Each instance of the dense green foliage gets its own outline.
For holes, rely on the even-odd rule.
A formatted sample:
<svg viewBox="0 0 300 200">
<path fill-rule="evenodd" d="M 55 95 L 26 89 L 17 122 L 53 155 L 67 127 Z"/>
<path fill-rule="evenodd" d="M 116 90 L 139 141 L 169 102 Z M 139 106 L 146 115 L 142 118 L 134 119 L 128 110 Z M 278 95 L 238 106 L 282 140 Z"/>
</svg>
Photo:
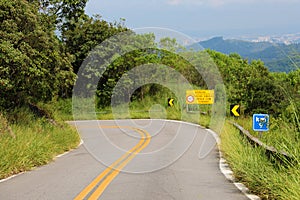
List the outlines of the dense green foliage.
<svg viewBox="0 0 300 200">
<path fill-rule="evenodd" d="M 77 73 L 79 68 L 84 60 L 87 56 L 90 51 L 98 45 L 100 44 L 106 39 L 120 32 L 127 30 L 122 23 L 109 23 L 103 20 L 102 21 L 100 16 L 90 17 L 86 15 L 73 24 L 72 29 L 64 30 L 62 34 L 63 40 L 66 46 L 67 51 L 71 54 L 75 56 L 75 60 L 72 62 L 73 68 L 75 73 Z"/>
<path fill-rule="evenodd" d="M 37 102 L 43 100 L 50 100 L 54 97 L 60 95 L 64 95 L 66 91 L 70 89 L 74 81 L 75 76 L 72 70 L 70 55 L 66 54 L 62 45 L 55 35 L 53 25 L 48 23 L 48 17 L 39 13 L 35 4 L 30 4 L 23 0 L 18 0 L 8 1 L 0 0 L 0 15 L 1 21 L 0 36 L 1 34 L 0 43 L 0 87 L 1 91 L 0 96 L 0 106 L 4 107 L 19 106 L 29 101 Z"/>
<path fill-rule="evenodd" d="M 77 22 L 83 17 L 85 17 L 84 9 L 88 0 L 29 0 L 29 2 L 35 2 L 39 7 L 39 11 L 49 17 L 53 20 L 51 24 L 56 26 L 60 31 L 70 30 L 74 30 L 74 27 Z"/>
<path fill-rule="evenodd" d="M 104 21 L 99 18 L 90 18 L 84 14 L 84 8 L 87 0 L 76 1 L 66 0 L 62 1 L 56 0 L 34 0 L 30 1 L 22 0 L 14 0 L 10 1 L 0 0 L 0 15 L 1 23 L 0 36 L 0 107 L 5 108 L 19 107 L 30 102 L 36 103 L 40 101 L 48 101 L 58 97 L 70 97 L 75 78 L 75 74 L 89 51 L 98 44 L 115 33 L 125 29 L 119 24 L 111 24 Z M 62 37 L 57 37 L 57 31 L 59 31 Z"/>
<path fill-rule="evenodd" d="M 66 104 L 60 98 L 70 98 L 76 75 L 76 67 L 74 63 L 78 63 L 77 68 L 80 64 L 78 55 L 84 55 L 98 43 L 122 29 L 118 23 L 110 24 L 102 20 L 90 18 L 84 14 L 84 10 L 87 0 L 0 0 L 0 128 L 0 150 L 1 154 L 0 173 L 1 178 L 47 163 L 56 155 L 76 147 L 79 142 L 78 134 L 60 120 L 70 119 Z M 79 33 L 71 34 L 75 31 L 83 28 L 85 25 L 90 31 L 98 28 L 91 36 L 81 31 L 80 38 L 76 38 Z M 82 49 L 79 41 L 87 42 Z M 89 41 L 96 38 L 96 44 Z M 75 45 L 70 45 L 73 41 Z"/>
<path fill-rule="evenodd" d="M 280 107 L 285 101 L 283 93 L 280 88 L 279 82 L 272 76 L 264 65 L 261 61 L 254 61 L 248 64 L 247 60 L 242 59 L 241 57 L 236 54 L 232 54 L 228 56 L 214 51 L 209 51 L 210 55 L 211 55 L 218 66 L 220 71 L 223 76 L 223 80 L 227 88 L 227 92 L 228 100 L 230 104 L 241 104 L 243 108 L 245 114 L 251 114 L 259 112 L 263 112 L 277 115 L 280 114 Z"/>
</svg>

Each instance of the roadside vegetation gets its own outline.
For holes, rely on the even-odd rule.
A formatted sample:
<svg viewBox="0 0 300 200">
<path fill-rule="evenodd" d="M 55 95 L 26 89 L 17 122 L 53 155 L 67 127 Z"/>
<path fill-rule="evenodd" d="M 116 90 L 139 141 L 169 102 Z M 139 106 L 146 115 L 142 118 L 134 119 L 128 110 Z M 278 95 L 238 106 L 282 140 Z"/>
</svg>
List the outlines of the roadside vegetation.
<svg viewBox="0 0 300 200">
<path fill-rule="evenodd" d="M 255 193 L 266 199 L 300 199 L 300 169 L 299 164 L 300 142 L 300 69 L 285 73 L 269 72 L 264 63 L 259 60 L 249 62 L 236 53 L 226 55 L 212 50 L 196 51 L 180 46 L 174 38 L 163 38 L 158 42 L 153 34 L 138 35 L 125 27 L 124 21 L 110 23 L 102 20 L 100 16 L 88 17 L 84 11 L 87 0 L 71 1 L 47 0 L 14 0 L 10 1 L 0 0 L 1 35 L 0 44 L 0 178 L 31 169 L 49 162 L 58 154 L 76 147 L 79 143 L 78 134 L 63 121 L 73 120 L 72 90 L 79 70 L 86 56 L 101 69 L 106 68 L 102 75 L 98 69 L 88 68 L 88 73 L 79 74 L 86 80 L 93 79 L 99 80 L 94 89 L 93 101 L 98 119 L 133 118 L 162 118 L 189 121 L 210 128 L 210 118 L 214 111 L 208 106 L 194 107 L 194 113 L 186 113 L 186 106 L 177 102 L 185 102 L 185 92 L 177 97 L 168 87 L 157 84 L 141 84 L 131 94 L 135 79 L 125 78 L 131 70 L 138 66 L 147 65 L 148 69 L 152 69 L 150 64 L 155 64 L 155 70 L 134 73 L 137 80 L 145 74 L 149 75 L 149 79 L 168 81 L 179 91 L 184 91 L 184 86 L 164 65 L 181 74 L 194 89 L 208 89 L 206 82 L 214 79 L 208 75 L 220 73 L 225 86 L 226 96 L 219 83 L 215 85 L 215 99 L 216 105 L 226 98 L 228 117 L 230 104 L 240 105 L 242 117 L 238 119 L 226 118 L 230 121 L 236 121 L 257 137 L 257 133 L 251 131 L 251 116 L 255 113 L 268 113 L 271 117 L 270 131 L 264 134 L 261 140 L 268 145 L 287 152 L 295 158 L 296 162 L 284 167 L 275 160 L 268 159 L 263 150 L 250 145 L 227 120 L 222 131 L 217 130 L 222 138 L 221 149 L 233 170 L 237 179 L 243 182 Z M 91 54 L 89 52 L 106 39 L 128 30 L 128 40 L 124 46 L 109 45 Z M 113 95 L 119 95 L 114 104 L 117 112 L 112 112 L 111 104 Z M 167 98 L 175 98 L 173 108 L 167 105 Z M 83 99 L 80 106 L 84 107 L 87 103 L 84 94 L 77 96 Z M 121 56 L 116 53 L 129 49 L 136 49 Z M 107 66 L 108 61 L 104 59 L 113 56 L 117 58 Z M 204 73 L 200 74 L 194 67 L 198 63 Z M 217 66 L 218 70 L 214 72 L 213 65 Z M 123 111 L 124 109 L 129 111 L 129 116 Z M 123 106 L 127 100 L 128 108 Z M 88 86 L 81 91 L 89 90 Z M 113 90 L 117 88 L 118 94 Z M 89 116 L 78 116 L 84 118 Z"/>
<path fill-rule="evenodd" d="M 227 122 L 221 134 L 221 148 L 225 157 L 233 171 L 236 181 L 244 183 L 249 188 L 251 192 L 258 195 L 263 199 L 284 199 L 295 200 L 300 198 L 300 192 L 299 188 L 300 180 L 300 164 L 299 153 L 300 147 L 299 143 L 294 142 L 295 139 L 290 136 L 291 132 L 285 132 L 281 130 L 272 130 L 264 134 L 261 140 L 268 145 L 274 145 L 279 150 L 285 150 L 297 160 L 293 163 L 289 163 L 287 160 L 284 165 L 274 158 L 268 158 L 263 148 L 259 147 L 254 148 L 245 137 L 242 136 L 237 129 Z M 246 125 L 252 119 L 250 118 L 246 118 L 238 121 L 240 124 L 242 120 Z M 288 136 L 283 141 L 284 136 Z M 279 135 L 283 133 L 283 137 Z M 288 144 L 288 147 L 284 144 Z"/>
<path fill-rule="evenodd" d="M 0 149 L 0 179 L 2 179 L 17 173 L 30 170 L 38 166 L 46 164 L 53 160 L 56 155 L 61 154 L 77 147 L 79 143 L 79 136 L 76 130 L 62 121 L 49 122 L 49 120 L 45 118 L 39 118 L 32 113 L 29 109 L 23 107 L 16 110 L 5 115 L 8 119 L 1 118 Z M 8 125 L 13 134 L 7 129 Z"/>
<path fill-rule="evenodd" d="M 10 1 L 0 0 L 0 121 L 0 179 L 25 171 L 50 162 L 55 156 L 78 146 L 79 142 L 78 132 L 63 122 L 68 119 L 72 119 L 71 110 L 72 106 L 71 101 L 72 90 L 80 64 L 87 54 L 94 46 L 108 37 L 126 28 L 120 23 L 109 23 L 103 20 L 98 16 L 90 17 L 85 14 L 84 10 L 87 0 L 73 1 L 45 0 L 14 0 Z"/>
</svg>

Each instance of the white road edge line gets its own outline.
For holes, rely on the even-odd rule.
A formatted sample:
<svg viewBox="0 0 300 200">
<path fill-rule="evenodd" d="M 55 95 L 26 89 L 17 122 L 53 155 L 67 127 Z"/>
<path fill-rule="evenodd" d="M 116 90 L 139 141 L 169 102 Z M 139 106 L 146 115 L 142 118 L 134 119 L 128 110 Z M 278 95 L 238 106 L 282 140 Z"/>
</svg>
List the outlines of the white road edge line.
<svg viewBox="0 0 300 200">
<path fill-rule="evenodd" d="M 227 163 L 226 159 L 223 156 L 219 146 L 221 141 L 219 135 L 213 131 L 209 129 L 206 129 L 208 132 L 212 134 L 215 139 L 216 140 L 219 151 L 219 155 L 220 159 L 219 160 L 219 167 L 224 176 L 238 188 L 245 196 L 251 200 L 261 200 L 261 198 L 259 196 L 252 194 L 249 193 L 249 189 L 242 183 L 235 182 L 235 178 L 233 172 Z"/>
<path fill-rule="evenodd" d="M 40 166 L 39 166 L 32 169 L 32 170 L 21 172 L 17 174 L 15 174 L 4 179 L 2 179 L 1 178 L 0 183 L 5 182 L 9 180 L 25 173 L 28 173 L 34 170 L 40 168 L 38 167 L 46 166 L 44 165 Z M 55 161 L 56 158 L 59 158 L 64 156 L 71 152 L 79 147 L 84 143 L 82 139 L 80 139 L 80 141 L 79 145 L 75 148 L 65 152 L 54 157 L 52 161 Z"/>
<path fill-rule="evenodd" d="M 65 152 L 59 155 L 55 156 L 54 160 L 56 158 L 64 157 L 63 156 L 71 152 L 79 147 L 84 143 L 82 139 L 80 139 L 80 141 L 79 145 L 75 148 Z"/>
<path fill-rule="evenodd" d="M 21 172 L 17 174 L 15 174 L 13 175 L 4 179 L 1 179 L 0 182 L 1 183 L 9 180 L 15 177 L 25 173 L 26 172 Z"/>
<path fill-rule="evenodd" d="M 227 163 L 226 159 L 224 158 L 220 149 L 221 140 L 218 134 L 213 131 L 210 129 L 204 128 L 203 126 L 189 122 L 173 120 L 163 119 L 153 119 L 155 120 L 180 123 L 194 126 L 205 129 L 207 132 L 211 133 L 216 141 L 219 153 L 219 158 L 220 156 L 219 162 L 219 166 L 220 170 L 222 173 L 226 178 L 227 179 L 234 184 L 236 188 L 242 192 L 248 199 L 253 200 L 261 200 L 261 198 L 259 196 L 252 194 L 249 193 L 249 190 L 243 183 L 235 182 L 235 178 L 233 174 L 233 172 Z M 135 119 L 138 120 L 150 120 L 148 119 Z"/>
</svg>

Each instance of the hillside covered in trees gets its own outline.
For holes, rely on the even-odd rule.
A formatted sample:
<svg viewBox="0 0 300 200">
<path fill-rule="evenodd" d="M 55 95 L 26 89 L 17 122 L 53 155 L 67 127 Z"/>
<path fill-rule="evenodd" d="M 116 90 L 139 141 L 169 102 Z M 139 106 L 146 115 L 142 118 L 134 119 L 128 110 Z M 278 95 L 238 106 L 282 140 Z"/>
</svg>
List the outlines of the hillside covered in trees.
<svg viewBox="0 0 300 200">
<path fill-rule="evenodd" d="M 102 20 L 100 16 L 89 17 L 84 12 L 86 0 L 77 1 L 37 0 L 30 1 L 22 0 L 6 1 L 2 0 L 0 5 L 1 27 L 1 34 L 0 43 L 1 47 L 0 68 L 0 83 L 1 94 L 0 105 L 2 109 L 7 110 L 17 107 L 25 106 L 29 103 L 45 102 L 61 98 L 70 98 L 72 94 L 72 89 L 80 66 L 91 50 L 106 39 L 120 32 L 129 31 L 122 22 L 110 23 Z M 210 50 L 206 51 L 218 67 L 226 86 L 228 104 L 242 104 L 245 114 L 251 114 L 255 112 L 267 112 L 279 116 L 284 115 L 290 120 L 299 120 L 294 114 L 299 113 L 300 77 L 300 69 L 287 73 L 270 73 L 262 61 L 253 60 L 250 63 L 237 54 L 226 55 Z M 139 42 L 141 47 L 145 44 L 153 45 L 148 49 L 142 49 L 128 53 L 110 65 L 98 85 L 97 94 L 99 98 L 99 105 L 105 106 L 109 104 L 113 88 L 124 73 L 136 66 L 149 63 L 160 63 L 172 67 L 186 77 L 192 84 L 205 87 L 202 76 L 180 57 L 180 53 L 176 53 L 158 48 L 163 46 L 172 49 L 180 48 L 174 39 L 167 38 L 157 43 L 154 36 L 150 34 L 140 35 L 132 33 L 132 37 Z M 135 94 L 137 99 L 142 98 L 146 93 L 146 89 L 142 87 Z M 190 56 L 201 55 L 201 51 L 193 53 L 186 49 L 183 53 Z M 161 89 L 157 87 L 151 90 L 157 91 Z M 130 41 L 125 48 L 130 48 Z"/>
</svg>

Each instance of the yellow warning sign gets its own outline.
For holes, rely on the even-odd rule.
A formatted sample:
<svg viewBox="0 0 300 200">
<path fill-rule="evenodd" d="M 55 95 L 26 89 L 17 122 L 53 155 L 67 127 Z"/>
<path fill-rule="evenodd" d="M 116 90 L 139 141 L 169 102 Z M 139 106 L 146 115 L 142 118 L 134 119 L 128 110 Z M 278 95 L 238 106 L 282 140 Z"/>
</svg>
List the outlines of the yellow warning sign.
<svg viewBox="0 0 300 200">
<path fill-rule="evenodd" d="M 187 90 L 186 93 L 186 104 L 213 104 L 214 102 L 214 90 Z"/>
</svg>

